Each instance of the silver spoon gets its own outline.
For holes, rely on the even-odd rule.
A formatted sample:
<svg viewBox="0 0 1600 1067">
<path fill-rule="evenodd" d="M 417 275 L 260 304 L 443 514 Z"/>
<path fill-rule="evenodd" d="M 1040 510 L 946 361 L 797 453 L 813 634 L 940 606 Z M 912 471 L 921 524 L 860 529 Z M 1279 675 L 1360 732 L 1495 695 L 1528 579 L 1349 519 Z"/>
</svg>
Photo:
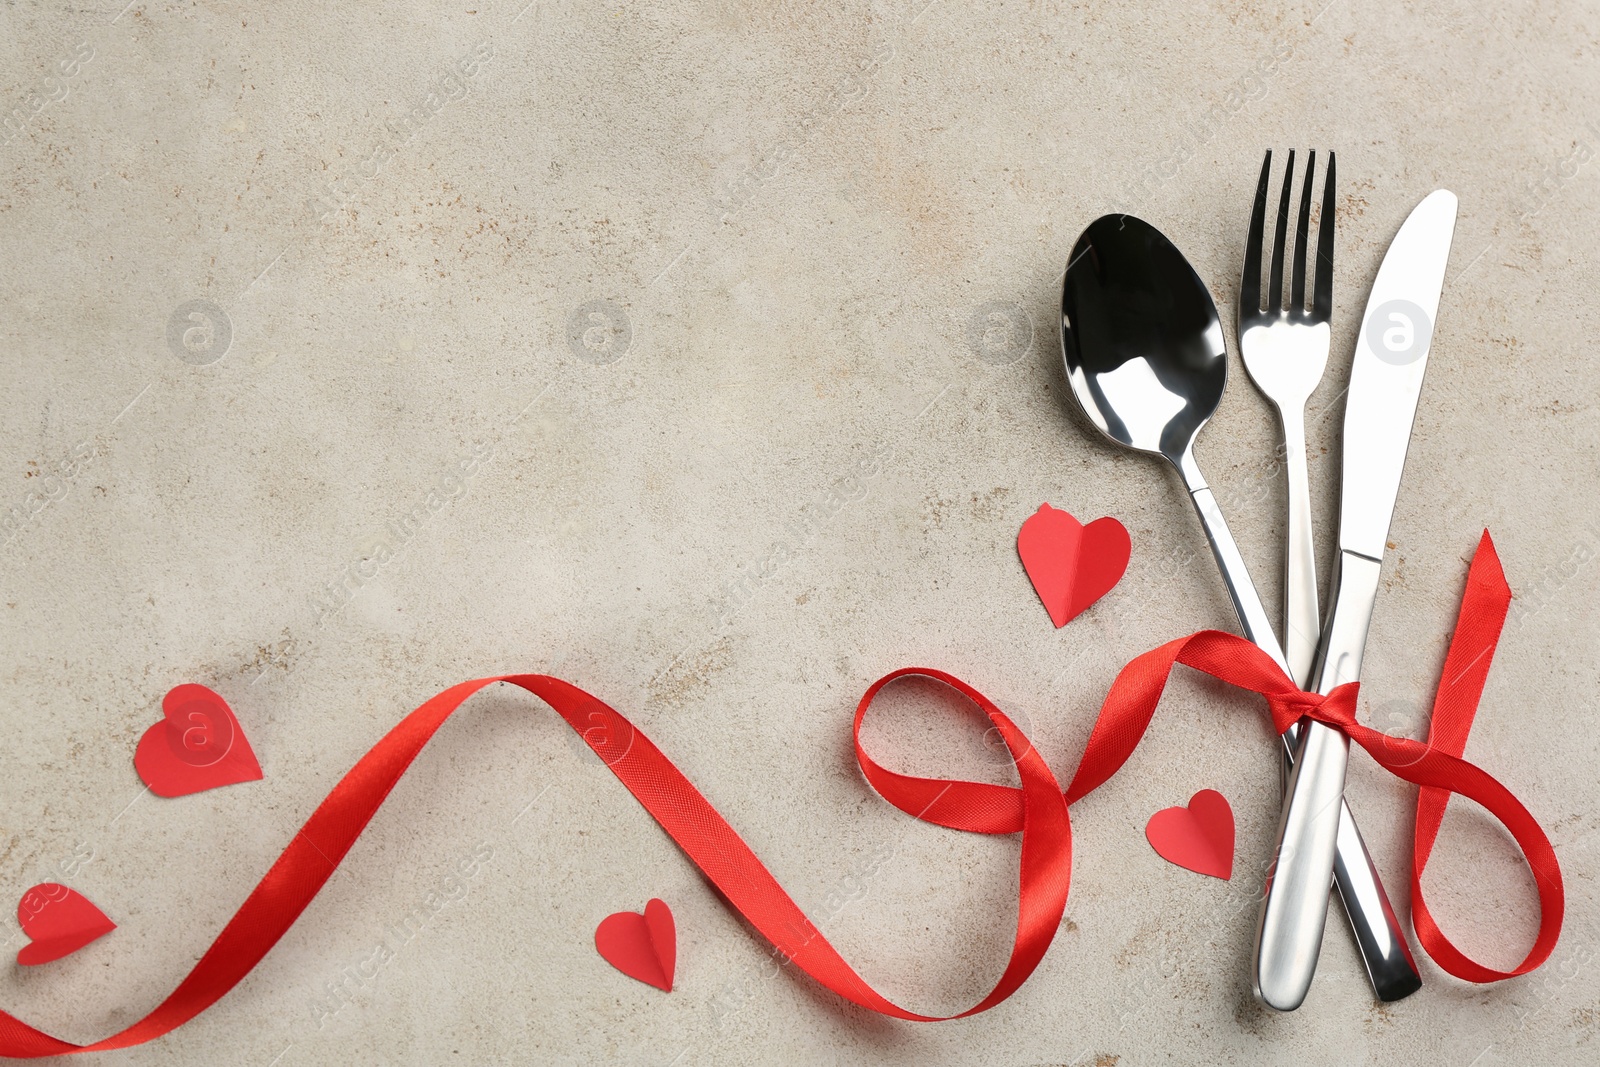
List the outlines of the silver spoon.
<svg viewBox="0 0 1600 1067">
<path fill-rule="evenodd" d="M 1079 407 L 1101 432 L 1124 447 L 1161 456 L 1178 469 L 1202 523 L 1246 637 L 1264 651 L 1288 674 L 1285 658 L 1232 535 L 1194 457 L 1194 440 L 1220 404 L 1227 382 L 1227 359 L 1222 324 L 1207 288 L 1178 249 L 1153 226 L 1129 215 L 1106 215 L 1089 225 L 1074 247 L 1064 281 L 1062 303 L 1062 343 L 1067 378 Z M 1415 989 L 1417 981 L 1402 931 L 1346 805 L 1341 816 L 1336 879 L 1371 978 L 1382 1000 L 1398 999 Z M 1293 753 L 1293 730 L 1284 736 L 1285 748 Z"/>
<path fill-rule="evenodd" d="M 1161 456 L 1179 470 L 1200 517 L 1247 638 L 1268 653 L 1287 672 L 1286 660 L 1230 531 L 1194 457 L 1194 441 L 1220 403 L 1227 383 L 1227 358 L 1222 325 L 1208 289 L 1176 247 L 1153 227 L 1129 215 L 1106 215 L 1089 225 L 1075 246 L 1064 281 L 1062 309 L 1063 349 L 1068 380 L 1082 412 L 1107 436 L 1124 447 Z"/>
</svg>

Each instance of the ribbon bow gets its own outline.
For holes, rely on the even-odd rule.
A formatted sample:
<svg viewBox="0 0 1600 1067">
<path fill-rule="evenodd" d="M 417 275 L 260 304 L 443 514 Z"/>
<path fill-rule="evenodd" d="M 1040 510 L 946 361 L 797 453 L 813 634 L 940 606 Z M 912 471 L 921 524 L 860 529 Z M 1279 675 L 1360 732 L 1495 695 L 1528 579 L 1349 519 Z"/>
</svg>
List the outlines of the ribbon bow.
<svg viewBox="0 0 1600 1067">
<path fill-rule="evenodd" d="M 1269 713 L 1276 731 L 1281 735 L 1305 717 L 1323 723 L 1348 734 L 1350 727 L 1356 725 L 1356 710 L 1359 682 L 1353 682 L 1338 686 L 1325 696 L 1299 690 L 1287 691 L 1272 691 L 1263 694 L 1267 700 Z"/>
<path fill-rule="evenodd" d="M 1419 786 L 1411 898 L 1417 935 L 1425 950 L 1445 971 L 1472 982 L 1490 982 L 1526 973 L 1548 959 L 1559 935 L 1565 903 L 1561 874 L 1548 838 L 1521 802 L 1487 773 L 1461 758 L 1511 596 L 1487 532 L 1473 561 L 1426 742 L 1388 736 L 1357 723 L 1353 683 L 1323 697 L 1301 692 L 1264 653 L 1238 636 L 1209 630 L 1162 645 L 1125 665 L 1107 696 L 1076 772 L 1064 791 L 1023 731 L 978 691 L 944 672 L 912 667 L 881 678 L 862 696 L 854 721 L 856 755 L 864 775 L 886 800 L 917 818 L 962 831 L 1021 835 L 1018 922 L 1010 960 L 991 992 L 957 1018 L 982 1012 L 1011 996 L 1041 961 L 1063 916 L 1071 877 L 1070 805 L 1094 790 L 1124 765 L 1147 729 L 1173 666 L 1180 662 L 1265 697 L 1279 732 L 1305 716 L 1337 727 L 1394 774 Z M 895 1005 L 876 991 L 844 960 L 705 797 L 628 719 L 583 690 L 548 675 L 512 675 L 463 682 L 435 696 L 395 725 L 335 786 L 178 988 L 144 1018 L 91 1046 L 62 1041 L 0 1011 L 0 1057 L 25 1058 L 122 1048 L 153 1040 L 195 1017 L 233 988 L 284 934 L 321 889 L 421 749 L 469 696 L 498 681 L 532 692 L 564 718 L 741 914 L 791 963 L 846 1000 L 888 1016 L 915 1021 L 938 1021 Z M 1513 971 L 1495 971 L 1467 958 L 1446 939 L 1426 908 L 1420 882 L 1451 792 L 1481 803 L 1510 830 L 1534 875 L 1541 909 L 1540 930 L 1526 958 Z M 859 728 L 881 688 L 911 674 L 937 679 L 967 696 L 993 723 L 1015 760 L 1020 785 L 1008 786 L 902 775 L 876 764 L 861 745 Z"/>
</svg>

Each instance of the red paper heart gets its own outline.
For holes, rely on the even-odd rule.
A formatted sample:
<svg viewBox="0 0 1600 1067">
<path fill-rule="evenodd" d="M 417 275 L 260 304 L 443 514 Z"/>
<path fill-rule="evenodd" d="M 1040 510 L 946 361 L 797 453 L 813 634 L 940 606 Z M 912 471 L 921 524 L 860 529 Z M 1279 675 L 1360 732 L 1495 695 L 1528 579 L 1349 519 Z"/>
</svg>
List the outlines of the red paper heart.
<svg viewBox="0 0 1600 1067">
<path fill-rule="evenodd" d="M 136 749 L 135 764 L 140 776 L 154 793 L 164 797 L 175 797 L 263 777 L 262 770 L 232 710 L 221 696 L 203 685 L 188 683 L 173 688 L 163 699 L 164 718 L 145 731 Z"/>
<path fill-rule="evenodd" d="M 1112 589 L 1125 573 L 1131 554 L 1131 540 L 1125 528 L 1114 517 L 1102 517 L 1083 527 L 1071 514 L 1044 504 L 1022 524 L 1016 545 L 1028 576 L 1057 629 L 1063 626 Z"/>
<path fill-rule="evenodd" d="M 68 887 L 55 883 L 42 883 L 24 892 L 18 906 L 18 923 L 31 942 L 19 951 L 17 958 L 19 964 L 31 966 L 46 963 L 70 955 L 116 928 L 116 924 L 87 899 Z"/>
<path fill-rule="evenodd" d="M 1216 790 L 1204 789 L 1193 795 L 1187 807 L 1174 807 L 1161 810 L 1151 817 L 1146 828 L 1146 836 L 1157 853 L 1169 862 L 1198 873 L 1226 880 L 1231 879 L 1234 856 L 1235 827 L 1233 814 L 1226 798 Z"/>
<path fill-rule="evenodd" d="M 674 918 L 667 904 L 657 898 L 647 903 L 643 914 L 628 912 L 615 913 L 602 920 L 595 932 L 595 945 L 600 955 L 625 975 L 668 992 L 672 989 L 676 955 L 676 936 Z"/>
</svg>

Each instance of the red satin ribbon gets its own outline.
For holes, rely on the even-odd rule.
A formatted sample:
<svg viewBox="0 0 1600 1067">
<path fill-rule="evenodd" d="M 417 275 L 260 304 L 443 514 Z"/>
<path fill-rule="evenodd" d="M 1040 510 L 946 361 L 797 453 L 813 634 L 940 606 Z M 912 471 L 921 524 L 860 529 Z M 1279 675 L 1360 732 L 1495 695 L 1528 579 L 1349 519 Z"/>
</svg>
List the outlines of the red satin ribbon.
<svg viewBox="0 0 1600 1067">
<path fill-rule="evenodd" d="M 990 994 L 954 1018 L 980 1013 L 1009 997 L 1039 964 L 1063 916 L 1070 881 L 1071 835 L 1068 806 L 1108 780 L 1130 756 L 1146 730 L 1174 664 L 1182 663 L 1264 696 L 1279 732 L 1305 717 L 1336 726 L 1395 775 L 1419 785 L 1412 901 L 1418 938 L 1435 961 L 1450 974 L 1479 983 L 1527 973 L 1549 957 L 1561 929 L 1564 899 L 1560 870 L 1548 839 L 1526 808 L 1501 784 L 1461 756 L 1511 596 L 1487 532 L 1473 561 L 1426 743 L 1381 734 L 1355 722 L 1356 686 L 1343 686 L 1324 698 L 1299 692 L 1263 652 L 1237 636 L 1206 630 L 1140 655 L 1122 670 L 1108 694 L 1075 775 L 1064 792 L 1025 734 L 985 696 L 948 674 L 924 668 L 901 669 L 873 684 L 862 697 L 854 721 L 856 756 L 867 779 L 887 801 L 922 820 L 965 831 L 995 834 L 1021 833 L 1018 924 L 1010 959 Z M 518 685 L 546 702 L 571 725 L 740 913 L 802 971 L 853 1003 L 902 1020 L 936 1021 L 889 1002 L 863 980 L 814 926 L 727 822 L 641 731 L 603 702 L 566 682 L 545 675 L 514 675 L 464 682 L 437 695 L 402 720 L 334 787 L 182 983 L 147 1016 L 113 1036 L 84 1047 L 54 1038 L 0 1011 L 0 1057 L 26 1058 L 129 1047 L 157 1038 L 193 1018 L 223 996 L 257 964 L 312 901 L 427 741 L 468 697 L 496 681 Z M 1467 958 L 1443 936 L 1424 904 L 1420 882 L 1451 792 L 1479 802 L 1511 832 L 1535 877 L 1541 910 L 1540 932 L 1526 958 L 1511 972 L 1494 971 Z M 1016 761 L 1020 787 L 913 777 L 890 771 L 873 760 L 861 745 L 859 728 L 882 687 L 909 674 L 933 678 L 964 694 L 990 719 Z"/>
</svg>

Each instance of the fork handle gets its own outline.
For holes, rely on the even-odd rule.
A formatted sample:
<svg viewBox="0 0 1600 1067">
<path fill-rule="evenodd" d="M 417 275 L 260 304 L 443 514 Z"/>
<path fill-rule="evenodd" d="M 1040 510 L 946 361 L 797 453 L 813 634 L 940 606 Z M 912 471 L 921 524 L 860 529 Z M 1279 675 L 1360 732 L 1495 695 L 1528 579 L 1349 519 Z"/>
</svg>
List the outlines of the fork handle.
<svg viewBox="0 0 1600 1067">
<path fill-rule="evenodd" d="M 1300 687 L 1307 685 L 1315 656 L 1320 629 L 1314 540 L 1310 498 L 1303 409 L 1286 405 L 1279 411 L 1284 435 L 1284 457 L 1288 489 L 1287 563 L 1286 570 L 1284 651 L 1291 676 Z"/>
<path fill-rule="evenodd" d="M 1404 933 L 1348 807 L 1344 803 L 1338 832 L 1333 878 L 1353 932 L 1372 987 L 1382 1002 L 1397 1001 L 1420 989 L 1422 982 Z M 1284 455 L 1288 487 L 1287 561 L 1285 595 L 1285 655 L 1296 684 L 1308 687 L 1321 626 L 1316 578 L 1303 407 L 1291 410 L 1285 406 L 1279 412 L 1285 438 Z M 1286 784 L 1300 730 L 1297 725 L 1284 734 Z"/>
</svg>

